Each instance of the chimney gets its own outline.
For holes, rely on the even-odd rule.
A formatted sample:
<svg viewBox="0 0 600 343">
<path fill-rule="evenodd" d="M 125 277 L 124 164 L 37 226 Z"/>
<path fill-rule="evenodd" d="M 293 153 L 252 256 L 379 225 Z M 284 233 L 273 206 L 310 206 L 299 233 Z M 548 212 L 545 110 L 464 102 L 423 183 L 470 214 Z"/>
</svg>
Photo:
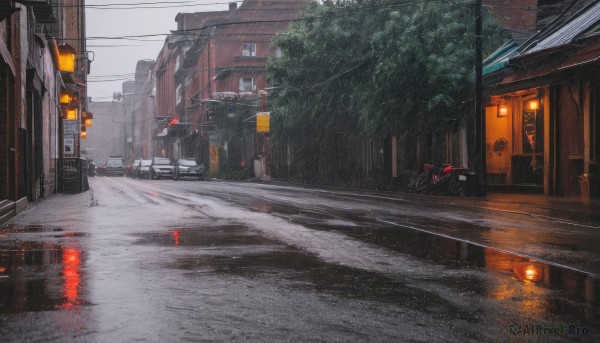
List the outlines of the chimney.
<svg viewBox="0 0 600 343">
<path fill-rule="evenodd" d="M 237 9 L 237 2 L 230 2 L 229 5 L 229 11 L 232 11 Z"/>
</svg>

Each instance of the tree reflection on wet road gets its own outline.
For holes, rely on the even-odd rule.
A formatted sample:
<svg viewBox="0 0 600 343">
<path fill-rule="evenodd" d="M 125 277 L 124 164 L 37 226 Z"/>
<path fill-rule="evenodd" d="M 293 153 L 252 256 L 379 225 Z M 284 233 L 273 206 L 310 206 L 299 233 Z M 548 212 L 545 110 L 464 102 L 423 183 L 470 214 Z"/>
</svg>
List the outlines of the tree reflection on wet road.
<svg viewBox="0 0 600 343">
<path fill-rule="evenodd" d="M 262 184 L 207 181 L 135 180 L 123 178 L 92 178 L 90 192 L 77 195 L 56 195 L 18 216 L 0 230 L 0 336 L 3 341 L 201 341 L 425 341 L 430 342 L 501 341 L 525 339 L 597 341 L 599 337 L 600 301 L 599 258 L 597 250 L 576 251 L 581 244 L 598 246 L 598 237 L 591 235 L 575 245 L 571 233 L 581 226 L 502 212 L 423 202 L 417 197 L 316 189 Z"/>
</svg>

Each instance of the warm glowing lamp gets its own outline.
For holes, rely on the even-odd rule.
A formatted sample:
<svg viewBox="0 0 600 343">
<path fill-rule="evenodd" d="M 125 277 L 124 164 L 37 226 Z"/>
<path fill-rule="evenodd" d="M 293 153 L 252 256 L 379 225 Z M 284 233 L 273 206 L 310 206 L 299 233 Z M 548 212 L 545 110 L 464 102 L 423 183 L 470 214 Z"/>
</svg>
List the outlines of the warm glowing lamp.
<svg viewBox="0 0 600 343">
<path fill-rule="evenodd" d="M 508 106 L 504 105 L 500 105 L 498 108 L 498 111 L 497 116 L 500 117 L 507 117 L 508 115 Z"/>
<path fill-rule="evenodd" d="M 93 114 L 88 112 L 82 112 L 82 122 L 85 127 L 92 127 L 92 124 Z"/>
<path fill-rule="evenodd" d="M 63 107 L 64 114 L 64 118 L 62 119 L 69 120 L 78 120 L 78 111 L 76 107 L 66 107 L 64 109 Z"/>
<path fill-rule="evenodd" d="M 86 139 L 87 137 L 86 127 L 85 125 L 81 125 L 81 134 L 80 132 L 81 139 Z"/>
<path fill-rule="evenodd" d="M 539 109 L 539 100 L 535 99 L 534 100 L 530 100 L 528 103 L 528 107 L 530 110 L 534 110 L 534 111 Z"/>
<path fill-rule="evenodd" d="M 66 105 L 70 104 L 73 99 L 73 97 L 70 93 L 65 91 L 61 91 L 60 98 L 60 104 L 65 105 Z"/>
<path fill-rule="evenodd" d="M 75 64 L 77 52 L 74 48 L 67 44 L 63 44 L 58 46 L 58 70 L 63 72 L 74 73 L 75 69 Z"/>
</svg>

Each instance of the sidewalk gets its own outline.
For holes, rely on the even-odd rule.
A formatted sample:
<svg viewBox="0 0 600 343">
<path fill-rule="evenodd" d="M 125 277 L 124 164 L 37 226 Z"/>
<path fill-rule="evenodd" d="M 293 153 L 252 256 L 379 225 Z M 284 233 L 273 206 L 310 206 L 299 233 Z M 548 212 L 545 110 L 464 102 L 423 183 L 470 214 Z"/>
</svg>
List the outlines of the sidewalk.
<svg viewBox="0 0 600 343">
<path fill-rule="evenodd" d="M 461 197 L 437 195 L 426 195 L 415 193 L 396 192 L 346 188 L 304 184 L 275 180 L 267 182 L 259 180 L 252 180 L 251 182 L 279 185 L 291 185 L 299 187 L 322 189 L 333 189 L 341 191 L 351 191 L 391 198 L 404 199 L 411 198 L 419 202 L 433 202 L 440 204 L 471 207 L 503 212 L 519 213 L 550 218 L 559 221 L 566 221 L 582 225 L 594 226 L 600 228 L 600 199 L 592 199 L 584 200 L 579 196 L 554 196 L 535 194 L 507 193 L 490 193 L 483 197 Z"/>
</svg>

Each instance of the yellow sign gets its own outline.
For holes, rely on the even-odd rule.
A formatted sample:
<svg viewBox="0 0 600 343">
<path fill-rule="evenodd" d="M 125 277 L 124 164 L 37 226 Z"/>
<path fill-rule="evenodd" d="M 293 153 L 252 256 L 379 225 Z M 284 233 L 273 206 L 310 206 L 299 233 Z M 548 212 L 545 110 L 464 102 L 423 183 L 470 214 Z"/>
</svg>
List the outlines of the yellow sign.
<svg viewBox="0 0 600 343">
<path fill-rule="evenodd" d="M 270 113 L 268 112 L 260 112 L 256 114 L 256 132 L 261 133 L 268 133 L 270 130 Z"/>
</svg>

